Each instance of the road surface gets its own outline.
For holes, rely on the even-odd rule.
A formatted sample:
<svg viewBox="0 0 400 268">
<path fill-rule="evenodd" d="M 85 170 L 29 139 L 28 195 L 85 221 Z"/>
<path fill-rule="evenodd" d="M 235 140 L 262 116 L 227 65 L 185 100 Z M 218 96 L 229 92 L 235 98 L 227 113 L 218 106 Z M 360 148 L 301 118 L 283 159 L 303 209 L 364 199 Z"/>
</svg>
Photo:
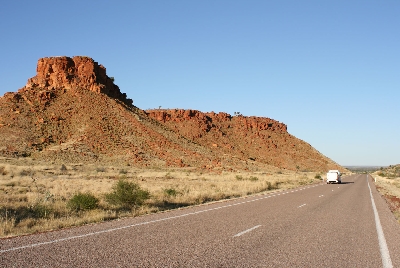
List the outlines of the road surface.
<svg viewBox="0 0 400 268">
<path fill-rule="evenodd" d="M 400 267 L 400 227 L 389 210 L 385 202 L 376 191 L 371 176 L 361 174 L 345 177 L 342 184 L 319 184 L 286 191 L 237 199 L 162 213 L 86 226 L 59 231 L 0 240 L 0 267 L 7 267 L 364 267 Z"/>
</svg>

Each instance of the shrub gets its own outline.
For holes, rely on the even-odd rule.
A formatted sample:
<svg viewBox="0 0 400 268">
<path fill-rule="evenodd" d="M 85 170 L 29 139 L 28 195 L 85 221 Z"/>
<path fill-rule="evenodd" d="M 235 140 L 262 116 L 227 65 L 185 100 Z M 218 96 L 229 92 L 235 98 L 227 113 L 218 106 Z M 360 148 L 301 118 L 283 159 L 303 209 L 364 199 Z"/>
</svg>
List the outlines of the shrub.
<svg viewBox="0 0 400 268">
<path fill-rule="evenodd" d="M 280 182 L 274 182 L 272 185 L 272 183 L 268 181 L 267 183 L 266 181 L 267 186 L 267 190 L 274 190 L 279 189 L 279 186 Z"/>
<path fill-rule="evenodd" d="M 97 167 L 96 170 L 98 172 L 104 172 L 107 170 L 103 167 Z"/>
<path fill-rule="evenodd" d="M 130 182 L 125 179 L 119 179 L 113 187 L 113 189 L 111 193 L 105 195 L 106 201 L 110 204 L 121 208 L 130 209 L 134 208 L 134 207 L 142 205 L 144 201 L 150 198 L 150 194 L 147 190 L 142 190 L 139 185 L 133 182 Z"/>
<path fill-rule="evenodd" d="M 237 175 L 234 177 L 238 180 L 243 180 L 243 177 L 241 175 Z"/>
<path fill-rule="evenodd" d="M 258 177 L 252 176 L 248 179 L 251 181 L 258 181 Z"/>
<path fill-rule="evenodd" d="M 32 176 L 33 174 L 34 173 L 30 170 L 24 170 L 20 171 L 19 175 L 22 176 Z"/>
<path fill-rule="evenodd" d="M 97 198 L 93 195 L 89 193 L 76 193 L 68 202 L 66 206 L 72 210 L 78 211 L 83 210 L 89 210 L 94 209 L 98 207 L 99 199 Z"/>
<path fill-rule="evenodd" d="M 320 174 L 316 174 L 318 175 L 314 175 L 316 176 L 313 178 L 318 179 L 322 180 L 322 178 Z"/>
<path fill-rule="evenodd" d="M 164 189 L 164 194 L 167 196 L 173 196 L 175 197 L 178 193 L 178 191 L 172 188 L 168 188 L 170 189 Z"/>
<path fill-rule="evenodd" d="M 63 163 L 60 169 L 62 172 L 68 171 L 67 170 L 67 168 Z"/>
<path fill-rule="evenodd" d="M 8 173 L 5 169 L 5 167 L 0 167 L 0 174 L 3 175 L 7 175 Z"/>
<path fill-rule="evenodd" d="M 165 176 L 165 179 L 174 179 L 174 178 L 169 171 Z"/>
<path fill-rule="evenodd" d="M 13 182 L 9 182 L 4 185 L 10 187 L 15 187 L 17 185 L 16 182 L 12 181 Z"/>
<path fill-rule="evenodd" d="M 53 209 L 43 204 L 37 204 L 31 208 L 34 215 L 34 217 L 39 218 L 48 218 L 49 216 L 53 211 Z"/>
</svg>

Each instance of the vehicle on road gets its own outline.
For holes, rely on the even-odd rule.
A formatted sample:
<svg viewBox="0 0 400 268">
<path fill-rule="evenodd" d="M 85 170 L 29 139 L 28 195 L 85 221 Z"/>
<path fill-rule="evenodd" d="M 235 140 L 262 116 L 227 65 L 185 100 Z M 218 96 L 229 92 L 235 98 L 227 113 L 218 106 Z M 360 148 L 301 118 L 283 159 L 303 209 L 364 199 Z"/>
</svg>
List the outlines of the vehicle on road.
<svg viewBox="0 0 400 268">
<path fill-rule="evenodd" d="M 339 170 L 329 170 L 327 174 L 327 178 L 326 180 L 327 184 L 334 183 L 339 183 L 340 185 L 341 181 L 341 174 Z"/>
</svg>

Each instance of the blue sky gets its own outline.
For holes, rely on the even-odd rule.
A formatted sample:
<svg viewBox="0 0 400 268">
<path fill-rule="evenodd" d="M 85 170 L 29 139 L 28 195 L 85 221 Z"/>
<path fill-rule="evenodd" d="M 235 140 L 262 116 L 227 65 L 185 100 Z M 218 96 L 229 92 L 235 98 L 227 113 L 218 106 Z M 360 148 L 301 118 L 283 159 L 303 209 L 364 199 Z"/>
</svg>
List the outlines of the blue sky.
<svg viewBox="0 0 400 268">
<path fill-rule="evenodd" d="M 320 152 L 342 165 L 388 165 L 400 163 L 400 124 L 397 120 L 400 113 L 400 0 L 377 1 L 364 0 L 300 1 L 296 0 L 264 1 L 207 0 L 201 1 L 103 1 L 16 1 L 3 2 L 0 11 L 1 48 L 0 53 L 0 96 L 7 92 L 14 92 L 26 84 L 27 79 L 35 75 L 37 59 L 51 56 L 88 56 L 106 67 L 108 75 L 115 77 L 115 82 L 139 108 L 178 108 L 230 113 L 239 112 L 246 116 L 268 117 L 287 124 L 289 133 L 309 143 Z"/>
</svg>

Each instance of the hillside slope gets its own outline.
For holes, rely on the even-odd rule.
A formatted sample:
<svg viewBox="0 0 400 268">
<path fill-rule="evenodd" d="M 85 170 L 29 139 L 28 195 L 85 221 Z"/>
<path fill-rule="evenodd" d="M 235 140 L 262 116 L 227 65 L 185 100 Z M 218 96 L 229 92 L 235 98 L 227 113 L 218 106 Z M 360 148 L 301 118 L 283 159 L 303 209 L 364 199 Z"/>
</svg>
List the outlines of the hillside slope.
<svg viewBox="0 0 400 268">
<path fill-rule="evenodd" d="M 281 168 L 294 170 L 298 169 L 305 170 L 326 170 L 330 168 L 339 167 L 329 159 L 321 154 L 307 143 L 289 134 L 286 125 L 271 119 L 252 116 L 248 117 L 240 115 L 236 116 L 232 116 L 226 113 L 204 113 L 193 110 L 177 110 L 148 110 L 146 111 L 149 116 L 161 122 L 171 129 L 185 137 L 205 147 L 211 148 L 220 155 L 226 155 L 251 162 L 257 162 Z"/>
<path fill-rule="evenodd" d="M 14 93 L 6 93 L 0 100 L 0 155 L 17 157 L 28 157 L 59 162 L 106 162 L 143 167 L 181 167 L 204 168 L 212 170 L 254 170 L 260 167 L 269 166 L 273 168 L 297 170 L 322 171 L 333 168 L 342 168 L 306 143 L 289 134 L 285 125 L 269 118 L 234 116 L 224 113 L 207 113 L 191 110 L 154 110 L 144 111 L 134 106 L 131 100 L 126 97 L 106 74 L 106 69 L 88 57 L 53 57 L 39 59 L 36 76 L 29 79 L 27 85 Z"/>
</svg>

